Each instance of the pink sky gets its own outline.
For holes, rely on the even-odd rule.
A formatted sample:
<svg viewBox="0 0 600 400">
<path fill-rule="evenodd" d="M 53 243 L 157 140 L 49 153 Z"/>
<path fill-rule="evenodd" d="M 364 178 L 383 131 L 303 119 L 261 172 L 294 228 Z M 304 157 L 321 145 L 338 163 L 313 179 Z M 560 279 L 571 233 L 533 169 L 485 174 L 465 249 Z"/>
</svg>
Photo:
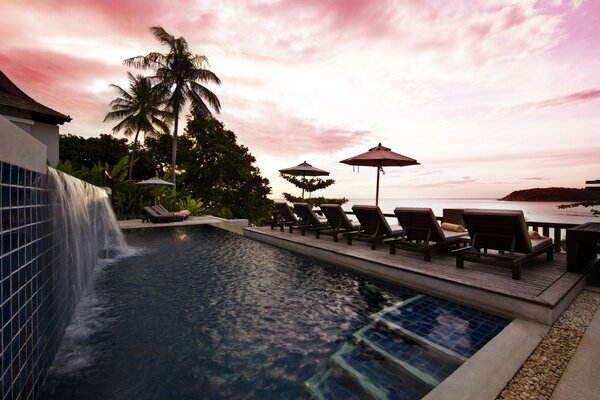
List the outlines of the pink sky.
<svg viewBox="0 0 600 400">
<path fill-rule="evenodd" d="M 355 198 L 374 197 L 375 170 L 364 166 L 358 173 L 339 161 L 381 143 L 397 152 L 419 160 L 420 166 L 386 169 L 381 184 L 381 197 L 499 197 L 517 189 L 554 186 L 583 187 L 585 180 L 600 179 L 600 2 L 594 0 L 452 1 L 284 0 L 211 1 L 203 0 L 97 0 L 9 0 L 2 3 L 0 68 L 31 97 L 74 118 L 60 131 L 88 137 L 110 132 L 113 124 L 101 123 L 115 94 L 108 87 L 112 82 L 127 87 L 125 58 L 163 50 L 147 29 L 157 24 L 176 36 L 185 36 L 193 52 L 208 56 L 212 70 L 222 79 L 222 86 L 210 86 L 223 103 L 220 119 L 256 157 L 262 174 L 271 181 L 274 199 L 284 192 L 300 192 L 278 176 L 277 170 L 306 161 L 329 171 L 336 184 L 315 194 Z"/>
</svg>

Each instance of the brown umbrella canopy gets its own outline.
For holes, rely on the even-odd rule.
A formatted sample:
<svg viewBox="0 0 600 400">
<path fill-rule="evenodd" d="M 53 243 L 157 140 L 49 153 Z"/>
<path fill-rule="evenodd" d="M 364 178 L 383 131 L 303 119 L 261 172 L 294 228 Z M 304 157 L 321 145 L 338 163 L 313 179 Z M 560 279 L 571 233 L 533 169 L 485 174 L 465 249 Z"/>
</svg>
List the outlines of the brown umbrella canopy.
<svg viewBox="0 0 600 400">
<path fill-rule="evenodd" d="M 307 176 L 328 176 L 330 173 L 327 171 L 314 167 L 310 164 L 305 161 L 297 166 L 286 168 L 279 170 L 280 173 L 290 175 L 297 176 L 301 176 L 304 178 Z M 304 198 L 304 189 L 302 189 L 302 198 Z"/>
<path fill-rule="evenodd" d="M 339 162 L 355 166 L 371 166 L 377 168 L 376 202 L 378 206 L 379 184 L 379 180 L 380 170 L 385 166 L 399 166 L 399 167 L 411 165 L 420 165 L 416 160 L 391 151 L 391 149 L 383 146 L 379 142 L 378 146 L 371 148 L 366 152 L 353 157 L 348 158 Z"/>
<path fill-rule="evenodd" d="M 296 166 L 282 169 L 278 172 L 285 174 L 297 176 L 326 176 L 330 174 L 329 172 L 312 166 L 305 161 L 304 162 Z"/>
</svg>

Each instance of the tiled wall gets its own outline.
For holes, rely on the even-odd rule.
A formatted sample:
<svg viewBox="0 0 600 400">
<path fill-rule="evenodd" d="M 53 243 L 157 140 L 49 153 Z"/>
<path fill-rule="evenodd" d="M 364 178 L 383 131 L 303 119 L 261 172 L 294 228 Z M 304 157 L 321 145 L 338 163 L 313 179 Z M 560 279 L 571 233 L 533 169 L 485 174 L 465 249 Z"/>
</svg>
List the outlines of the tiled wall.
<svg viewBox="0 0 600 400">
<path fill-rule="evenodd" d="M 57 275 L 68 273 L 57 266 L 60 255 L 60 236 L 51 232 L 53 228 L 47 176 L 4 162 L 0 162 L 0 291 L 1 307 L 0 320 L 2 333 L 0 340 L 2 371 L 0 386 L 3 399 L 35 399 L 44 376 L 55 354 L 74 307 L 74 300 L 69 298 L 68 281 Z"/>
</svg>

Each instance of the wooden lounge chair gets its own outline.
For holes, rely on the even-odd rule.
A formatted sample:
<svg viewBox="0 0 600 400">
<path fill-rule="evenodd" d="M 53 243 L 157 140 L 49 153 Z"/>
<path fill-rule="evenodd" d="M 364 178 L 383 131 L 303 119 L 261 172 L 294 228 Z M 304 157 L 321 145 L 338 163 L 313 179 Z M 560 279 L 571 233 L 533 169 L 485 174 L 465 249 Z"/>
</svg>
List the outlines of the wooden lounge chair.
<svg viewBox="0 0 600 400">
<path fill-rule="evenodd" d="M 322 235 L 332 235 L 334 242 L 337 242 L 339 235 L 346 233 L 358 231 L 360 225 L 353 225 L 343 210 L 341 205 L 337 204 L 321 204 L 320 207 L 329 224 L 329 228 L 316 230 L 315 235 L 317 239 Z"/>
<path fill-rule="evenodd" d="M 159 204 L 156 205 L 152 207 L 157 213 L 161 215 L 182 216 L 186 219 L 189 217 L 190 213 L 188 210 L 177 211 L 175 212 L 168 211 L 163 205 Z"/>
<path fill-rule="evenodd" d="M 413 208 L 399 207 L 393 210 L 403 230 L 400 239 L 388 241 L 390 248 L 390 254 L 396 254 L 396 248 L 423 253 L 425 262 L 431 261 L 431 252 L 436 249 L 447 247 L 459 246 L 469 236 L 466 231 L 459 232 L 442 229 L 439 224 L 431 208 Z"/>
<path fill-rule="evenodd" d="M 392 230 L 378 206 L 364 205 L 354 205 L 352 209 L 360 224 L 359 230 L 355 232 L 352 232 L 342 235 L 347 237 L 347 243 L 351 245 L 353 239 L 370 242 L 372 250 L 375 250 L 377 243 L 389 238 L 397 238 L 402 234 L 402 230 Z"/>
<path fill-rule="evenodd" d="M 156 212 L 156 210 L 151 207 L 144 207 L 144 211 L 147 215 L 142 217 L 142 222 L 148 220 L 154 223 L 162 223 L 182 221 L 184 220 L 184 216 L 170 215 L 163 215 Z"/>
<path fill-rule="evenodd" d="M 321 221 L 317 215 L 313 212 L 312 208 L 313 207 L 306 203 L 294 203 L 294 209 L 296 213 L 300 219 L 300 223 L 299 227 L 301 231 L 301 235 L 304 237 L 306 230 L 314 230 L 325 229 L 330 225 L 325 221 Z"/>
<path fill-rule="evenodd" d="M 539 255 L 546 253 L 547 260 L 553 260 L 553 246 L 552 239 L 546 238 L 534 240 L 530 239 L 526 222 L 521 210 L 498 210 L 466 209 L 462 216 L 471 239 L 471 246 L 456 251 L 456 268 L 464 268 L 464 260 L 491 265 L 510 266 L 512 270 L 512 279 L 521 279 L 520 265 Z M 488 250 L 496 250 L 490 254 Z"/>
<path fill-rule="evenodd" d="M 443 209 L 442 222 L 444 223 L 448 223 L 460 225 L 464 226 L 464 222 L 462 216 L 464 209 L 458 209 L 454 208 L 452 209 Z"/>
<path fill-rule="evenodd" d="M 273 221 L 271 223 L 271 229 L 274 229 L 277 225 L 280 229 L 282 232 L 286 226 L 289 227 L 289 232 L 292 233 L 294 227 L 299 227 L 300 223 L 290 206 L 285 202 L 274 202 L 279 215 L 274 215 Z M 279 217 L 284 218 L 280 221 Z"/>
</svg>

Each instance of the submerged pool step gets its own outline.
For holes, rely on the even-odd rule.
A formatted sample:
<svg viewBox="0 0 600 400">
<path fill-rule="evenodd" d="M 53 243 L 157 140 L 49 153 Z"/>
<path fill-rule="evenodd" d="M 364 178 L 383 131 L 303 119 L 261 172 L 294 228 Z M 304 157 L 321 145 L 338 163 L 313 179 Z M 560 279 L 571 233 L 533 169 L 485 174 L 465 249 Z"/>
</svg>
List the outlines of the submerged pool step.
<svg viewBox="0 0 600 400">
<path fill-rule="evenodd" d="M 373 323 L 362 328 L 352 335 L 356 343 L 346 343 L 332 357 L 335 367 L 313 377 L 305 383 L 312 397 L 319 400 L 365 398 L 366 394 L 375 399 L 394 399 L 405 400 L 420 399 L 448 376 L 503 329 L 510 322 L 480 311 L 424 295 L 418 295 L 383 310 L 371 316 Z"/>
<path fill-rule="evenodd" d="M 317 374 L 305 382 L 305 386 L 311 397 L 317 400 L 361 400 L 370 397 L 358 384 L 353 378 L 344 372 L 338 369 L 329 369 L 321 373 Z"/>
<path fill-rule="evenodd" d="M 404 335 L 400 332 L 391 330 L 382 325 L 377 324 L 367 326 L 354 333 L 354 338 L 382 356 L 390 360 L 427 385 L 435 387 L 461 365 L 462 361 L 450 356 L 428 345 Z"/>
<path fill-rule="evenodd" d="M 407 400 L 420 399 L 433 388 L 411 374 L 386 357 L 384 357 L 365 346 L 346 343 L 332 358 L 338 366 L 350 375 L 354 377 L 363 390 L 376 399 L 383 400 Z"/>
<path fill-rule="evenodd" d="M 383 310 L 372 316 L 373 320 L 385 325 L 390 329 L 399 331 L 404 335 L 434 348 L 461 361 L 465 361 L 479 350 L 508 324 L 506 320 L 471 308 L 448 302 L 444 300 L 423 295 L 418 295 L 408 300 Z"/>
</svg>

